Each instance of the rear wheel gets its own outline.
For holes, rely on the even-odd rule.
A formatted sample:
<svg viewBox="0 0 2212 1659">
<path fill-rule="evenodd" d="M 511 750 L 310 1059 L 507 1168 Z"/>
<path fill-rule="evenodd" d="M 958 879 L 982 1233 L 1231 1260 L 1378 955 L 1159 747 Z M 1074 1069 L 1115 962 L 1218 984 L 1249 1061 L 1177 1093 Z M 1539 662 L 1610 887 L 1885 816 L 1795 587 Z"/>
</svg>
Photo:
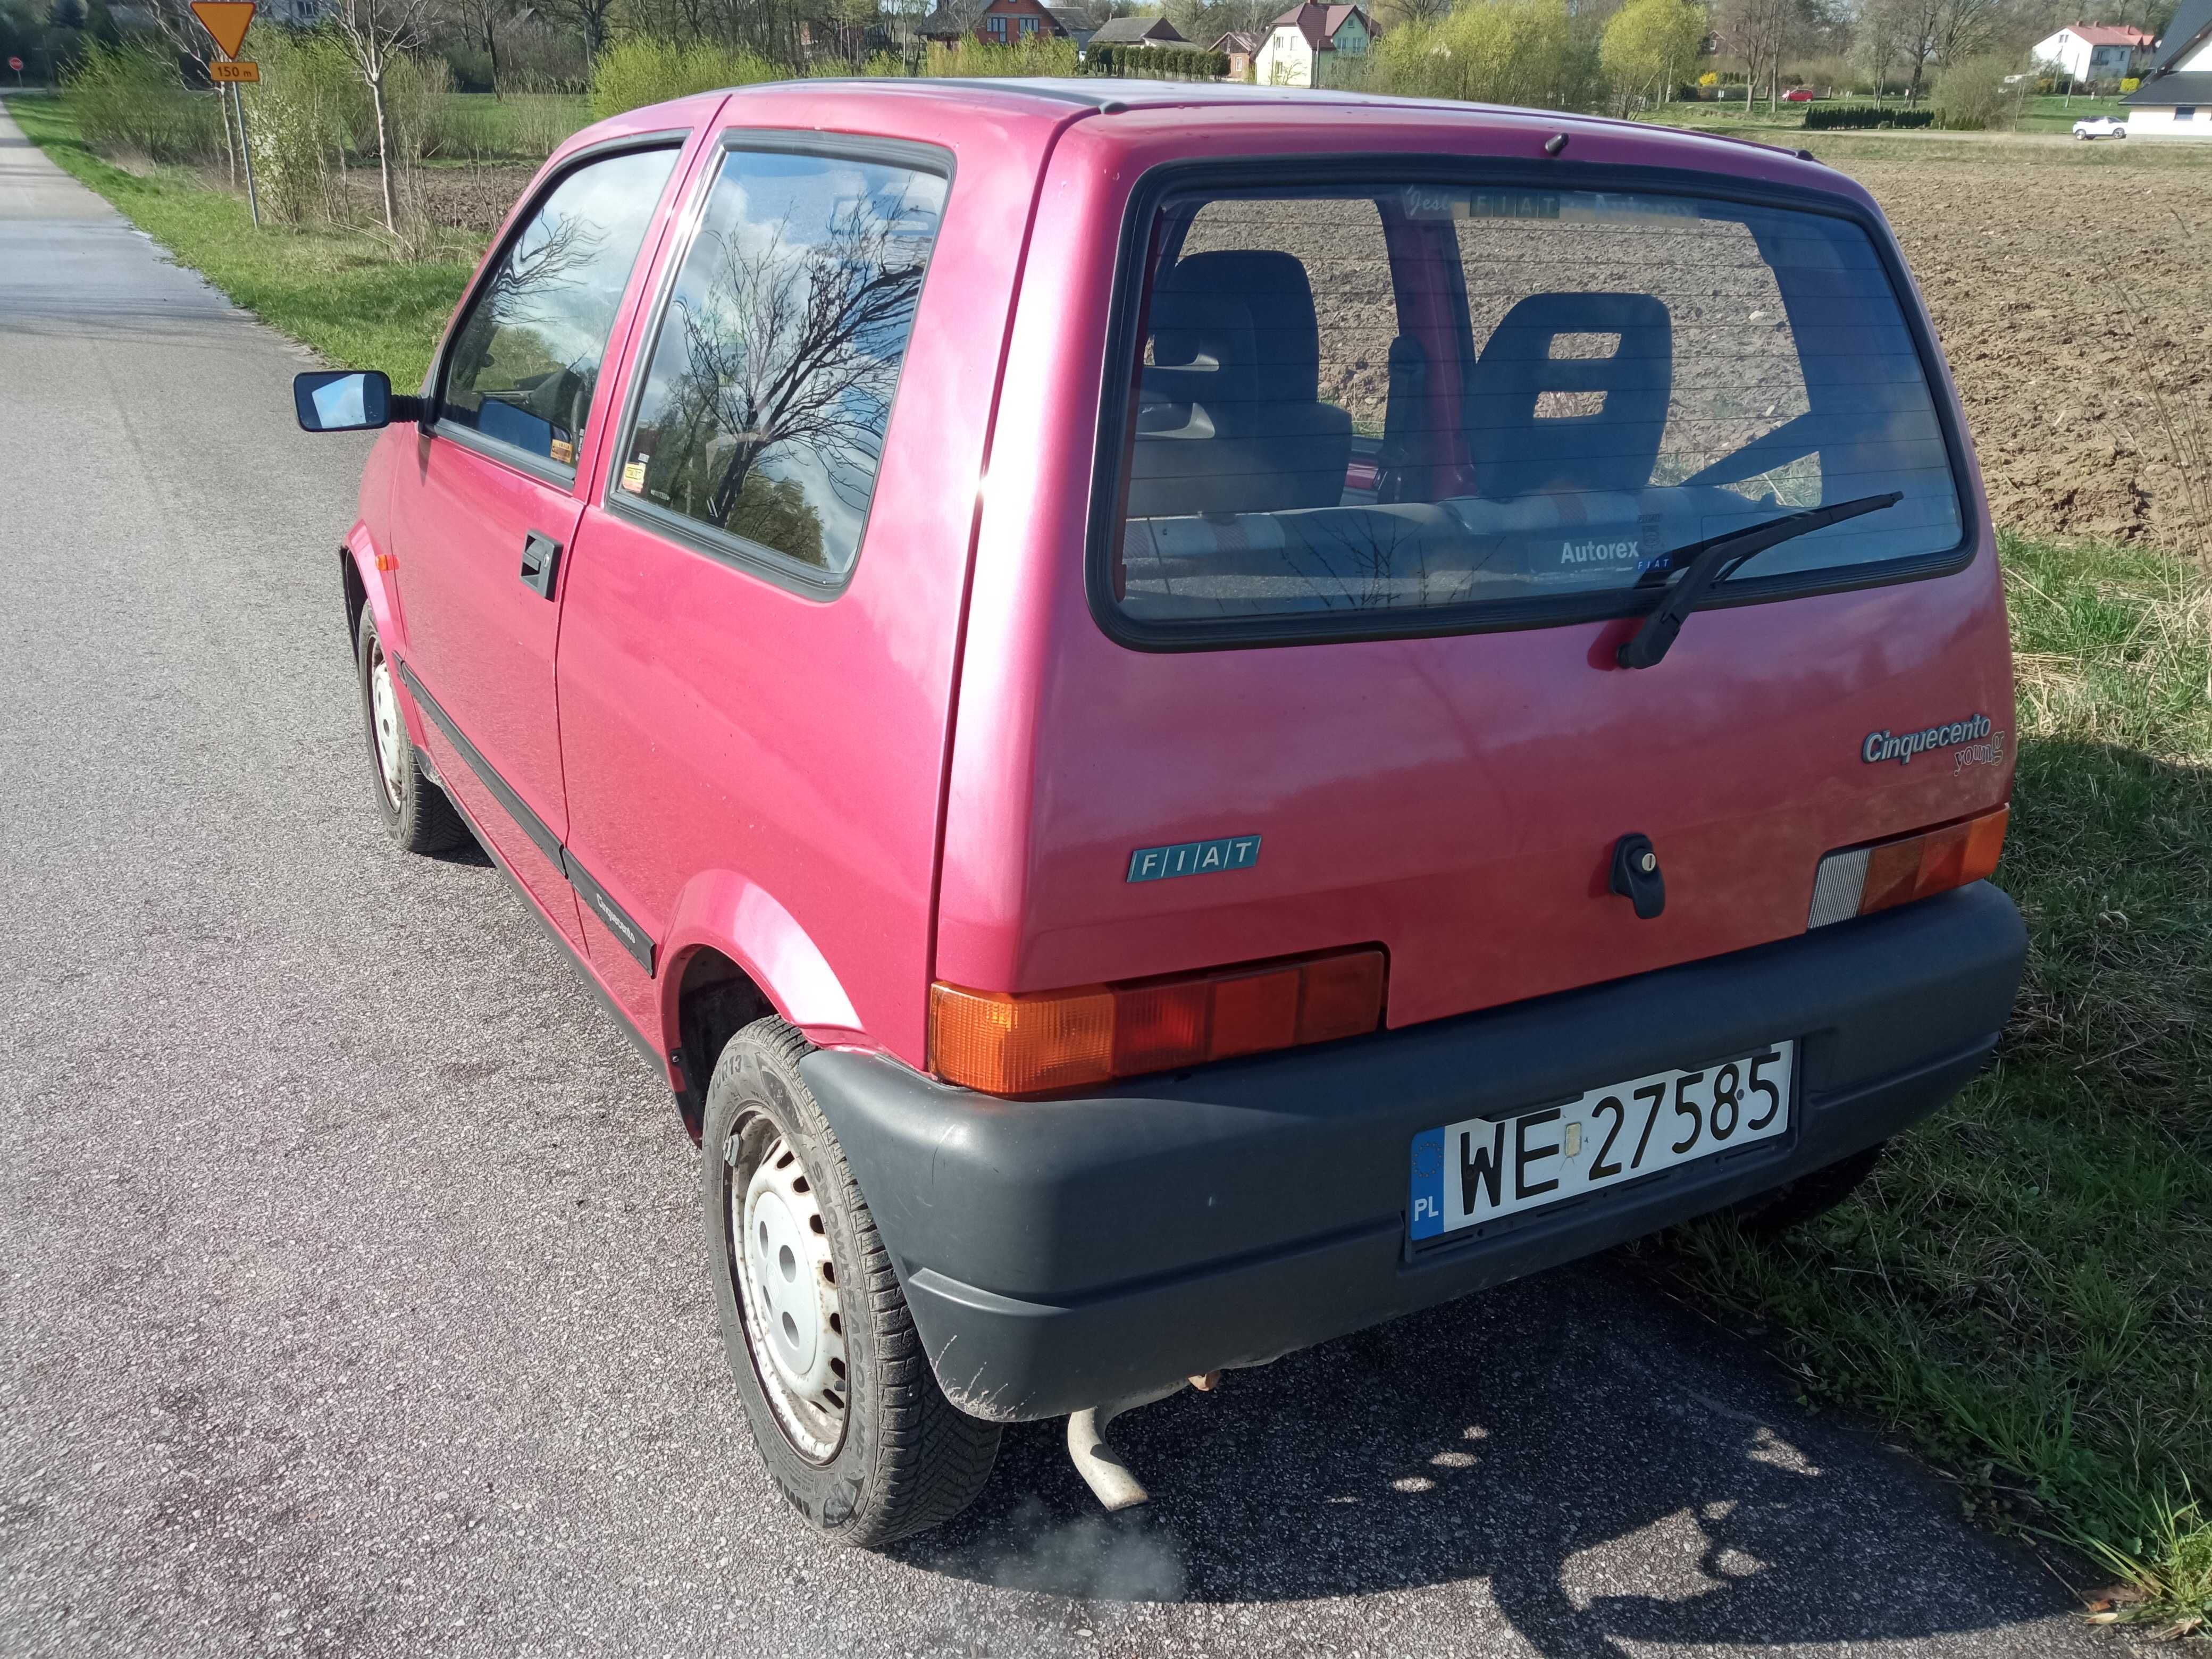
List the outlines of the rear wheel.
<svg viewBox="0 0 2212 1659">
<path fill-rule="evenodd" d="M 760 1453 L 783 1493 L 813 1527 L 838 1542 L 872 1547 L 930 1528 L 958 1514 L 983 1490 L 995 1458 L 1001 1429 L 958 1411 L 939 1389 L 863 1197 L 798 1066 L 809 1045 L 783 1021 L 768 1018 L 744 1028 L 722 1050 L 708 1096 L 702 1137 L 702 1195 L 712 1280 L 727 1356 Z"/>
<path fill-rule="evenodd" d="M 1869 1178 L 1880 1160 L 1887 1143 L 1881 1143 L 1731 1207 L 1730 1212 L 1745 1233 L 1771 1239 L 1823 1215 L 1846 1200 Z"/>
<path fill-rule="evenodd" d="M 377 804 L 386 831 L 403 850 L 420 854 L 435 854 L 456 845 L 470 833 L 450 802 L 425 774 L 409 735 L 399 705 L 394 671 L 384 651 L 371 610 L 363 605 L 356 632 L 356 662 Z"/>
</svg>

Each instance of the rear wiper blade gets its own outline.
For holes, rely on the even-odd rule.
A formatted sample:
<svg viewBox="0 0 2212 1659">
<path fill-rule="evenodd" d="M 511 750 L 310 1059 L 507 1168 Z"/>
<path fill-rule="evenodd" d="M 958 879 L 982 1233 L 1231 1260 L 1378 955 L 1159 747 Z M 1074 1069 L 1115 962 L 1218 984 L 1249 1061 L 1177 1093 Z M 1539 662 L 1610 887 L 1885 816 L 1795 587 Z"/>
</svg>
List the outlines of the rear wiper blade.
<svg viewBox="0 0 2212 1659">
<path fill-rule="evenodd" d="M 1663 659 L 1690 612 L 1716 583 L 1761 552 L 1828 526 L 1892 507 L 1903 499 L 1902 492 L 1890 492 L 1815 508 L 1674 550 L 1653 567 L 1659 573 L 1683 568 L 1683 574 L 1637 631 L 1618 648 L 1617 661 L 1623 669 L 1650 668 Z"/>
</svg>

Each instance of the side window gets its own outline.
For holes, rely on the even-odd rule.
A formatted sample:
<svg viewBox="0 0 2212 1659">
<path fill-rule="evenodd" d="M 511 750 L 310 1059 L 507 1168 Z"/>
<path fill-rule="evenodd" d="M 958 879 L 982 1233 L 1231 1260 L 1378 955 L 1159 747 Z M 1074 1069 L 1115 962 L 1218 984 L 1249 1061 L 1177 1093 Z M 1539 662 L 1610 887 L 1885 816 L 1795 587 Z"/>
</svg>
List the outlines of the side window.
<svg viewBox="0 0 2212 1659">
<path fill-rule="evenodd" d="M 822 155 L 733 150 L 724 155 L 700 227 L 661 316 L 617 492 L 798 562 L 817 574 L 842 577 L 855 561 L 901 368 L 947 190 L 944 177 L 892 165 Z"/>
<path fill-rule="evenodd" d="M 481 287 L 449 356 L 440 412 L 442 418 L 567 468 L 574 465 L 615 314 L 678 151 L 672 148 L 625 153 L 587 164 L 568 174 L 544 198 Z"/>
</svg>

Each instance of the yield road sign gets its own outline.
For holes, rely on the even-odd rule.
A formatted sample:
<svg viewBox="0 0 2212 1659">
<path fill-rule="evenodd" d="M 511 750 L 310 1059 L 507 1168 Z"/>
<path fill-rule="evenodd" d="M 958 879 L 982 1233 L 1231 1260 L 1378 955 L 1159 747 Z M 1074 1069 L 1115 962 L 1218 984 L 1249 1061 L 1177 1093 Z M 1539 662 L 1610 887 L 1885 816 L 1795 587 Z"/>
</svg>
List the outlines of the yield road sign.
<svg viewBox="0 0 2212 1659">
<path fill-rule="evenodd" d="M 258 64 L 251 61 L 218 60 L 209 64 L 208 69 L 210 80 L 216 82 L 238 82 L 258 83 L 261 78 Z"/>
<path fill-rule="evenodd" d="M 235 58 L 257 10 L 256 0 L 191 0 L 191 9 L 226 58 Z"/>
</svg>

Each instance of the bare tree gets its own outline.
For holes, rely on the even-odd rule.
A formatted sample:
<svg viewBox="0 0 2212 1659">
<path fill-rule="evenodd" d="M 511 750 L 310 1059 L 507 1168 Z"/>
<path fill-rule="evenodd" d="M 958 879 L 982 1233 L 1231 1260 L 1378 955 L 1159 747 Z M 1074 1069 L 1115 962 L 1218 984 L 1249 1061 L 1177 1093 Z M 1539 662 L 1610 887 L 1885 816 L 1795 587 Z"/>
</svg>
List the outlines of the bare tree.
<svg viewBox="0 0 2212 1659">
<path fill-rule="evenodd" d="M 1878 100 L 1893 67 L 1906 60 L 1905 38 L 1909 31 L 1901 13 L 1911 8 L 1899 0 L 1867 0 L 1856 19 L 1853 37 L 1853 51 L 1871 77 Z"/>
<path fill-rule="evenodd" d="M 1771 106 L 1779 107 L 1779 64 L 1784 54 L 1798 46 L 1811 21 L 1804 0 L 1723 0 L 1715 11 L 1715 29 L 1723 46 L 1744 60 L 1747 66 L 1747 116 L 1755 106 L 1757 86 L 1763 74 L 1768 79 Z"/>
<path fill-rule="evenodd" d="M 1917 102 L 1930 67 L 1954 64 L 1992 50 L 2015 27 L 2022 15 L 2012 0 L 1879 0 L 1879 15 L 1894 39 L 1894 56 L 1910 68 L 1907 103 Z"/>
<path fill-rule="evenodd" d="M 392 126 L 386 97 L 387 79 L 395 63 L 422 42 L 427 24 L 429 0 L 335 0 L 327 15 L 355 70 L 371 94 L 375 131 L 386 230 L 396 235 L 398 231 L 392 161 Z"/>
<path fill-rule="evenodd" d="M 546 9 L 574 26 L 581 36 L 587 65 L 594 64 L 607 44 L 616 0 L 547 0 Z"/>
<path fill-rule="evenodd" d="M 513 18 L 515 9 L 514 0 L 452 0 L 452 16 L 471 43 L 482 46 L 488 58 L 492 95 L 500 96 L 497 33 L 500 26 Z"/>
</svg>

